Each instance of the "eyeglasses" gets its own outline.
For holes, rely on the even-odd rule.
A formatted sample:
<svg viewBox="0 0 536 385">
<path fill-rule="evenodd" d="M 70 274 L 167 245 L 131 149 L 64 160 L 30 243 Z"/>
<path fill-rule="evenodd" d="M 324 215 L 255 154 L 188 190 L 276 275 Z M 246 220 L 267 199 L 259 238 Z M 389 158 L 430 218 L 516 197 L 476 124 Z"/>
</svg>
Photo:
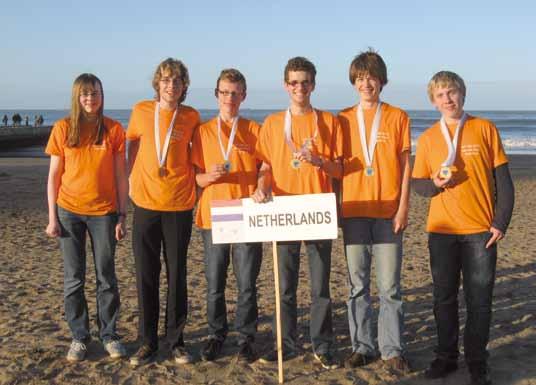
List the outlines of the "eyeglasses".
<svg viewBox="0 0 536 385">
<path fill-rule="evenodd" d="M 165 77 L 160 79 L 160 82 L 167 86 L 168 85 L 173 84 L 171 85 L 176 86 L 178 87 L 182 84 L 181 79 L 177 78 L 171 78 Z"/>
<path fill-rule="evenodd" d="M 312 83 L 311 81 L 307 80 L 300 81 L 294 80 L 293 81 L 287 82 L 286 81 L 287 85 L 288 85 L 294 88 L 298 86 L 299 85 L 306 88 L 310 86 Z"/>
<path fill-rule="evenodd" d="M 234 99 L 234 98 L 243 96 L 244 93 L 243 92 L 227 91 L 223 91 L 218 89 L 214 90 L 221 96 L 225 97 L 230 96 Z"/>
<path fill-rule="evenodd" d="M 80 96 L 85 98 L 89 98 L 91 97 L 96 98 L 101 96 L 101 92 L 95 91 L 91 92 L 82 92 L 80 95 Z"/>
</svg>

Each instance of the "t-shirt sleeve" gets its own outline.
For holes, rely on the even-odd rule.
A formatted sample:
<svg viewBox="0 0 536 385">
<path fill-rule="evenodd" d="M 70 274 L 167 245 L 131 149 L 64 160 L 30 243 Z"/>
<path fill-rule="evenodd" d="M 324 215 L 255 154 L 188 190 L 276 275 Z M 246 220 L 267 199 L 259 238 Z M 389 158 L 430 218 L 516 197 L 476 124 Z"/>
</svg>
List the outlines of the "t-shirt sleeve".
<svg viewBox="0 0 536 385">
<path fill-rule="evenodd" d="M 336 117 L 334 117 L 333 122 L 333 130 L 332 153 L 332 160 L 338 159 L 343 157 L 343 137 L 342 128 L 339 119 Z"/>
<path fill-rule="evenodd" d="M 257 165 L 261 165 L 259 164 L 262 163 L 262 159 L 259 156 L 256 150 L 259 142 L 260 141 L 261 131 L 261 126 L 255 121 L 250 121 L 250 129 L 251 135 L 248 136 L 250 143 L 248 143 L 248 144 L 252 150 L 253 148 L 253 155 L 254 155 L 256 159 Z"/>
<path fill-rule="evenodd" d="M 134 106 L 130 118 L 126 134 L 126 139 L 128 140 L 135 141 L 139 139 L 141 135 L 139 126 L 140 124 L 139 110 L 137 106 Z"/>
<path fill-rule="evenodd" d="M 411 151 L 411 121 L 409 117 L 406 113 L 402 113 L 400 124 L 401 129 L 400 134 L 400 147 L 399 149 L 400 153 L 407 151 Z"/>
<path fill-rule="evenodd" d="M 268 116 L 265 120 L 260 130 L 260 135 L 259 139 L 255 148 L 256 157 L 269 164 L 271 164 L 270 158 L 270 128 L 271 126 L 270 119 Z"/>
<path fill-rule="evenodd" d="M 51 132 L 47 145 L 45 149 L 45 153 L 49 155 L 54 155 L 64 157 L 65 136 L 66 130 L 66 121 L 57 121 L 54 125 Z"/>
<path fill-rule="evenodd" d="M 493 161 L 493 167 L 496 168 L 508 162 L 498 130 L 495 125 L 491 124 L 491 131 L 490 135 L 491 143 L 491 154 Z"/>
<path fill-rule="evenodd" d="M 412 176 L 414 178 L 431 178 L 431 172 L 428 159 L 425 138 L 422 136 L 418 139 L 417 148 L 413 169 Z"/>
<path fill-rule="evenodd" d="M 115 123 L 112 127 L 112 132 L 114 133 L 112 147 L 113 145 L 113 153 L 124 153 L 125 151 L 125 131 L 122 125 L 118 122 L 113 122 Z"/>
<path fill-rule="evenodd" d="M 193 164 L 198 168 L 205 171 L 204 157 L 203 159 L 203 144 L 201 138 L 201 132 L 200 127 L 197 127 L 194 132 L 192 137 L 192 141 L 191 158 Z"/>
</svg>

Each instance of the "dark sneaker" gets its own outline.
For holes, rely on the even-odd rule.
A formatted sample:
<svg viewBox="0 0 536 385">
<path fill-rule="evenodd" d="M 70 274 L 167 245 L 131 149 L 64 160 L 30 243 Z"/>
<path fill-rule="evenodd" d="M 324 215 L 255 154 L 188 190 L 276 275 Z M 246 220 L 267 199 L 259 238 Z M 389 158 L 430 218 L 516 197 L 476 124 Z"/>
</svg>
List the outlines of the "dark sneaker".
<svg viewBox="0 0 536 385">
<path fill-rule="evenodd" d="M 142 345 L 138 350 L 130 359 L 130 365 L 135 366 L 139 366 L 144 365 L 152 361 L 156 356 L 156 350 L 154 350 L 147 345 Z"/>
<path fill-rule="evenodd" d="M 266 354 L 259 358 L 259 362 L 267 364 L 269 363 L 273 363 L 278 361 L 278 353 L 276 349 L 270 351 Z M 283 361 L 286 361 L 292 359 L 296 357 L 296 353 L 292 350 L 285 350 L 284 348 L 282 357 Z"/>
<path fill-rule="evenodd" d="M 238 352 L 239 361 L 250 363 L 251 363 L 257 360 L 257 354 L 251 342 L 247 341 L 247 342 L 241 344 L 240 347 L 239 354 Z"/>
<path fill-rule="evenodd" d="M 320 363 L 323 368 L 328 369 L 335 369 L 339 367 L 338 363 L 336 362 L 331 354 L 332 353 L 326 352 L 328 353 L 315 353 L 314 356 L 316 360 Z"/>
<path fill-rule="evenodd" d="M 81 361 L 85 359 L 87 353 L 87 349 L 86 345 L 82 342 L 77 340 L 72 340 L 72 342 L 70 346 L 70 348 L 67 354 L 67 360 L 71 362 L 76 362 Z"/>
<path fill-rule="evenodd" d="M 212 361 L 216 359 L 216 358 L 220 353 L 222 349 L 223 345 L 223 341 L 216 338 L 210 338 L 205 346 L 202 350 L 201 355 L 203 361 Z"/>
<path fill-rule="evenodd" d="M 430 367 L 426 370 L 424 374 L 426 378 L 432 379 L 436 379 L 446 377 L 448 374 L 457 370 L 458 366 L 456 361 L 448 360 L 437 358 L 431 362 Z"/>
<path fill-rule="evenodd" d="M 193 362 L 193 358 L 192 356 L 185 347 L 186 346 L 175 346 L 177 347 L 173 348 L 171 353 L 174 360 L 177 364 L 188 364 Z"/>
<path fill-rule="evenodd" d="M 398 372 L 403 374 L 407 374 L 411 372 L 411 368 L 408 361 L 407 360 L 404 356 L 397 356 L 383 361 L 384 368 L 388 370 Z"/>
<path fill-rule="evenodd" d="M 471 378 L 471 385 L 491 385 L 492 382 L 490 377 L 489 370 L 486 364 L 481 364 L 477 365 L 470 365 L 469 370 Z"/>
<path fill-rule="evenodd" d="M 365 366 L 373 362 L 376 358 L 377 357 L 371 355 L 367 355 L 357 352 L 353 352 L 345 358 L 344 363 L 344 367 L 349 369 L 359 367 Z"/>
</svg>

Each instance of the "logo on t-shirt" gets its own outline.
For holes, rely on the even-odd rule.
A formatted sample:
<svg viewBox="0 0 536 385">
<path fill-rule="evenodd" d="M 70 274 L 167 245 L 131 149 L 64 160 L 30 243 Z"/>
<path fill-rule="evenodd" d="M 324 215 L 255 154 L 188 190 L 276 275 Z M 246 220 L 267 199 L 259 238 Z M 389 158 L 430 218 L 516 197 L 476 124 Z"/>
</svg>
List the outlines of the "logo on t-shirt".
<svg viewBox="0 0 536 385">
<path fill-rule="evenodd" d="M 245 152 L 250 153 L 251 151 L 251 149 L 249 145 L 244 143 L 233 143 L 233 148 L 240 152 Z"/>
<path fill-rule="evenodd" d="M 479 155 L 480 153 L 480 145 L 478 144 L 465 144 L 461 146 L 461 151 L 462 155 L 467 156 L 472 156 Z"/>
<path fill-rule="evenodd" d="M 377 136 L 377 143 L 385 143 L 389 141 L 389 133 L 385 131 L 378 131 Z"/>
<path fill-rule="evenodd" d="M 182 138 L 184 134 L 183 130 L 180 130 L 174 129 L 171 134 L 170 139 L 174 141 L 180 141 Z"/>
</svg>

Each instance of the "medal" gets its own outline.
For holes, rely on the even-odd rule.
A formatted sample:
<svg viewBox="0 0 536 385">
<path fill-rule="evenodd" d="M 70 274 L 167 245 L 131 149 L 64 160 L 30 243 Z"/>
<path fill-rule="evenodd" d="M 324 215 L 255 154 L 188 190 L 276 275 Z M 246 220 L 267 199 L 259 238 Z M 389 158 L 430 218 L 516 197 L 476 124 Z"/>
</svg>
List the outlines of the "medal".
<svg viewBox="0 0 536 385">
<path fill-rule="evenodd" d="M 156 152 L 159 169 L 159 176 L 162 177 L 167 175 L 167 171 L 164 166 L 166 161 L 171 135 L 175 121 L 177 113 L 178 108 L 175 109 L 172 119 L 168 128 L 164 142 L 164 146 L 162 151 L 160 145 L 160 138 L 159 115 L 159 102 L 156 102 L 155 108 L 154 119 L 154 137 L 156 148 Z"/>
<path fill-rule="evenodd" d="M 290 163 L 291 167 L 292 168 L 297 170 L 298 169 L 301 167 L 301 161 L 299 159 L 293 158 Z"/>
<path fill-rule="evenodd" d="M 237 130 L 238 121 L 239 119 L 239 115 L 233 118 L 232 126 L 226 150 L 225 150 L 222 142 L 221 133 L 221 117 L 222 116 L 218 115 L 217 122 L 217 130 L 218 140 L 220 148 L 221 153 L 224 159 L 223 167 L 228 173 L 231 169 L 231 163 L 229 159 L 231 151 L 234 141 Z"/>
<path fill-rule="evenodd" d="M 285 115 L 284 126 L 285 142 L 286 140 L 287 145 L 293 154 L 299 153 L 304 154 L 308 151 L 312 150 L 314 140 L 315 140 L 318 134 L 318 118 L 317 111 L 313 109 L 315 125 L 315 131 L 312 137 L 308 138 L 304 140 L 302 145 L 298 151 L 292 140 L 292 120 L 291 115 L 290 108 L 288 108 Z M 301 167 L 301 160 L 294 158 L 290 160 L 290 164 L 293 169 L 297 169 Z"/>
<path fill-rule="evenodd" d="M 358 104 L 356 111 L 356 115 L 360 137 L 361 146 L 366 166 L 364 172 L 365 170 L 365 175 L 369 177 L 374 175 L 374 170 L 372 166 L 375 148 L 377 141 L 378 132 L 381 119 L 381 102 L 378 101 L 378 103 L 372 124 L 371 132 L 370 137 L 370 142 L 367 147 L 366 137 L 365 126 L 362 104 Z"/>
<path fill-rule="evenodd" d="M 442 166 L 440 172 L 440 177 L 443 179 L 448 179 L 452 176 L 452 172 L 450 167 L 446 166 Z"/>
<path fill-rule="evenodd" d="M 451 167 L 454 163 L 456 156 L 457 149 L 459 136 L 461 130 L 467 118 L 467 114 L 464 112 L 457 125 L 454 135 L 453 140 L 451 140 L 447 124 L 443 116 L 440 120 L 440 127 L 448 149 L 448 154 L 446 159 L 441 165 L 440 173 L 440 177 L 444 179 L 449 179 L 452 175 L 452 171 Z"/>
</svg>

